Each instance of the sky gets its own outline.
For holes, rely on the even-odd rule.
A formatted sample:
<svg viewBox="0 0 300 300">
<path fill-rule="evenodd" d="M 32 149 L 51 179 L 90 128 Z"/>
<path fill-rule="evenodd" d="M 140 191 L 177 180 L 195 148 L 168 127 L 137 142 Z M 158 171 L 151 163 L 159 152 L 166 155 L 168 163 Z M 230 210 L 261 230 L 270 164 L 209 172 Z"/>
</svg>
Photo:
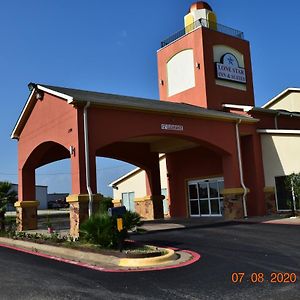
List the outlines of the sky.
<svg viewBox="0 0 300 300">
<path fill-rule="evenodd" d="M 20 114 L 29 94 L 27 84 L 31 82 L 140 97 L 158 99 L 158 86 L 156 52 L 159 48 L 161 41 L 183 27 L 183 18 L 193 1 L 179 0 L 116 0 L 112 1 L 80 0 L 11 0 L 0 2 L 0 99 L 1 103 L 0 116 L 0 181 L 7 180 L 17 184 L 17 141 L 10 139 L 11 132 Z M 277 1 L 265 0 L 213 0 L 207 1 L 217 15 L 218 23 L 243 31 L 245 39 L 250 42 L 256 106 L 260 106 L 288 87 L 300 87 L 299 76 L 300 64 L 299 60 L 300 46 L 299 34 L 300 22 L 300 2 L 296 0 Z M 50 164 L 36 170 L 36 184 L 48 185 L 48 192 L 71 192 L 70 164 L 68 160 Z M 111 189 L 107 187 L 108 183 L 135 167 L 119 161 L 101 158 L 97 158 L 97 174 L 98 192 L 111 196 Z"/>
</svg>

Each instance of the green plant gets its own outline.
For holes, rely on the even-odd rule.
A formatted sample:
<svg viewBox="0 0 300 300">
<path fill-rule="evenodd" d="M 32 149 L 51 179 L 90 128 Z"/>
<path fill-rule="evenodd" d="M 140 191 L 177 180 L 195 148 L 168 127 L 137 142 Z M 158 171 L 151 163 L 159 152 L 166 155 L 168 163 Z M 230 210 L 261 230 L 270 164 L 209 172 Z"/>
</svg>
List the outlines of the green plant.
<svg viewBox="0 0 300 300">
<path fill-rule="evenodd" d="M 107 213 L 97 214 L 93 216 L 83 223 L 80 229 L 80 233 L 82 238 L 86 241 L 97 245 L 104 248 L 117 248 L 128 236 L 128 231 L 131 230 L 137 226 L 141 226 L 140 217 L 137 213 L 128 212 L 128 210 L 123 217 L 123 229 L 119 232 L 117 228 L 117 217 L 110 217 Z"/>
<path fill-rule="evenodd" d="M 81 225 L 80 231 L 82 238 L 88 242 L 98 245 L 105 248 L 115 248 L 118 243 L 118 236 L 114 228 L 114 219 L 110 217 L 106 212 L 101 214 L 97 214 L 93 216 L 86 221 Z"/>
<path fill-rule="evenodd" d="M 5 230 L 5 214 L 7 209 L 7 205 L 11 203 L 11 204 L 15 202 L 16 200 L 17 194 L 13 189 L 12 191 L 12 187 L 11 183 L 7 182 L 0 182 L 0 229 L 1 231 Z"/>
<path fill-rule="evenodd" d="M 126 211 L 125 215 L 123 217 L 123 225 L 125 229 L 128 233 L 128 231 L 136 230 L 137 228 L 138 227 L 142 225 L 141 218 L 139 214 L 135 212 Z"/>
<path fill-rule="evenodd" d="M 288 199 L 287 203 L 288 207 L 292 210 L 293 215 L 295 215 L 295 208 L 298 209 L 300 208 L 299 206 L 300 192 L 300 173 L 293 173 L 289 175 L 288 175 L 285 180 L 285 184 L 289 191 L 291 191 L 292 199 Z"/>
<path fill-rule="evenodd" d="M 99 203 L 99 211 L 101 215 L 101 213 L 105 213 L 109 210 L 107 209 L 113 207 L 112 199 L 113 200 L 111 197 L 105 197 L 102 195 L 101 194 L 102 198 Z"/>
<path fill-rule="evenodd" d="M 53 228 L 52 223 L 50 219 L 49 215 L 47 215 L 46 223 L 44 224 L 48 227 L 46 228 L 52 228 L 52 226 Z"/>
</svg>

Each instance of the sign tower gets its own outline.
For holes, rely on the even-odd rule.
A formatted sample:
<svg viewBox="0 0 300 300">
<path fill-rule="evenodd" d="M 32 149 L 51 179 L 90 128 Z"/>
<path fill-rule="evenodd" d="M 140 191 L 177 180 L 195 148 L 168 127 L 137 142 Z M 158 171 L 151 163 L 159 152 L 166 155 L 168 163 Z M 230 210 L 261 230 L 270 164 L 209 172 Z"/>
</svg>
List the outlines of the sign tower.
<svg viewBox="0 0 300 300">
<path fill-rule="evenodd" d="M 186 103 L 212 109 L 221 110 L 223 104 L 248 105 L 254 105 L 254 98 L 249 41 L 244 40 L 243 33 L 237 30 L 218 24 L 216 16 L 211 7 L 205 2 L 197 2 L 191 5 L 189 12 L 184 18 L 184 29 L 171 36 L 162 42 L 157 54 L 158 60 L 158 72 L 160 99 L 169 101 Z"/>
</svg>

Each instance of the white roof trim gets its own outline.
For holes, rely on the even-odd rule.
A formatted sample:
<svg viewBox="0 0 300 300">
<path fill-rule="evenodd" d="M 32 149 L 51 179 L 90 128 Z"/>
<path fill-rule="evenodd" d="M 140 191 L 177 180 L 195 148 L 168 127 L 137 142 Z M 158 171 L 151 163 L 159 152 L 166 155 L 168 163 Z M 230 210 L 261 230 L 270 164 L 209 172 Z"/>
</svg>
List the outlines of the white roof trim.
<svg viewBox="0 0 300 300">
<path fill-rule="evenodd" d="M 222 106 L 226 108 L 231 108 L 243 110 L 245 112 L 246 112 L 250 111 L 253 107 L 254 106 L 244 105 L 228 104 L 223 104 Z"/>
<path fill-rule="evenodd" d="M 139 172 L 140 171 L 144 171 L 140 168 L 138 167 L 136 168 L 122 176 L 117 179 L 109 184 L 109 185 L 107 186 L 112 187 L 121 181 L 122 181 L 128 177 L 129 177 L 135 173 Z"/>
<path fill-rule="evenodd" d="M 142 169 L 138 167 L 136 168 L 131 171 L 127 173 L 121 177 L 112 182 L 107 186 L 112 187 L 115 185 L 119 182 L 122 181 L 128 177 L 129 177 L 135 173 L 139 173 L 137 172 L 142 171 L 144 170 Z M 159 161 L 161 161 L 165 156 L 165 154 L 164 153 L 160 153 L 159 156 Z"/>
<path fill-rule="evenodd" d="M 35 89 L 33 89 L 30 94 L 25 105 L 17 122 L 13 130 L 11 135 L 11 139 L 18 138 L 18 137 L 15 132 L 19 125 L 21 120 L 22 120 L 24 114 L 27 109 L 28 106 L 33 95 L 35 91 Z"/>
<path fill-rule="evenodd" d="M 73 97 L 70 96 L 56 91 L 52 90 L 41 85 L 37 85 L 37 89 L 41 90 L 45 92 L 53 95 L 64 99 L 68 101 L 68 103 L 72 103 L 73 101 Z"/>
<path fill-rule="evenodd" d="M 274 102 L 276 102 L 276 100 L 285 94 L 285 93 L 294 91 L 299 92 L 300 92 L 300 88 L 288 88 L 286 89 L 274 97 L 261 107 L 263 108 L 267 108 L 267 106 L 268 106 Z"/>
<path fill-rule="evenodd" d="M 31 92 L 24 107 L 18 120 L 12 132 L 11 137 L 13 139 L 18 139 L 19 137 L 16 133 L 17 128 L 19 127 L 20 123 L 23 118 L 25 113 L 27 110 L 33 96 L 36 91 L 36 90 L 40 90 L 55 96 L 65 99 L 70 105 L 73 101 L 73 97 L 70 96 L 56 91 L 54 91 L 41 85 L 36 85 L 36 86 Z"/>
<path fill-rule="evenodd" d="M 266 134 L 278 134 L 295 135 L 300 135 L 300 130 L 296 130 L 280 129 L 259 129 L 258 128 L 257 133 Z"/>
</svg>

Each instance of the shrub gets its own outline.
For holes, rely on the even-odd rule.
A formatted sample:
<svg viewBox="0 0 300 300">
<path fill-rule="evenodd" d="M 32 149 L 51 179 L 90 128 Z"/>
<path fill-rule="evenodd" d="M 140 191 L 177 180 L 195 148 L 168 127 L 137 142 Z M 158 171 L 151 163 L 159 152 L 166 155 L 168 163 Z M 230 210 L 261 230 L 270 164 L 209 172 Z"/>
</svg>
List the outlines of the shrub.
<svg viewBox="0 0 300 300">
<path fill-rule="evenodd" d="M 109 197 L 106 197 L 102 196 L 102 198 L 99 203 L 99 211 L 101 215 L 101 213 L 105 213 L 109 210 L 107 209 L 113 207 L 112 199 L 113 201 L 113 199 Z"/>
<path fill-rule="evenodd" d="M 120 233 L 117 228 L 117 221 L 115 217 L 110 217 L 106 212 L 101 214 L 97 214 L 88 219 L 87 221 L 82 224 L 80 229 L 81 237 L 88 242 L 92 243 L 104 248 L 117 248 L 122 242 L 123 244 L 124 239 L 128 237 L 128 230 L 131 230 L 137 226 L 141 226 L 140 217 L 137 213 L 128 212 L 128 210 L 123 217 L 123 229 Z"/>
<path fill-rule="evenodd" d="M 126 211 L 125 215 L 123 217 L 123 222 L 124 228 L 125 228 L 127 232 L 136 228 L 142 225 L 141 218 L 139 214 L 135 212 Z"/>
</svg>

